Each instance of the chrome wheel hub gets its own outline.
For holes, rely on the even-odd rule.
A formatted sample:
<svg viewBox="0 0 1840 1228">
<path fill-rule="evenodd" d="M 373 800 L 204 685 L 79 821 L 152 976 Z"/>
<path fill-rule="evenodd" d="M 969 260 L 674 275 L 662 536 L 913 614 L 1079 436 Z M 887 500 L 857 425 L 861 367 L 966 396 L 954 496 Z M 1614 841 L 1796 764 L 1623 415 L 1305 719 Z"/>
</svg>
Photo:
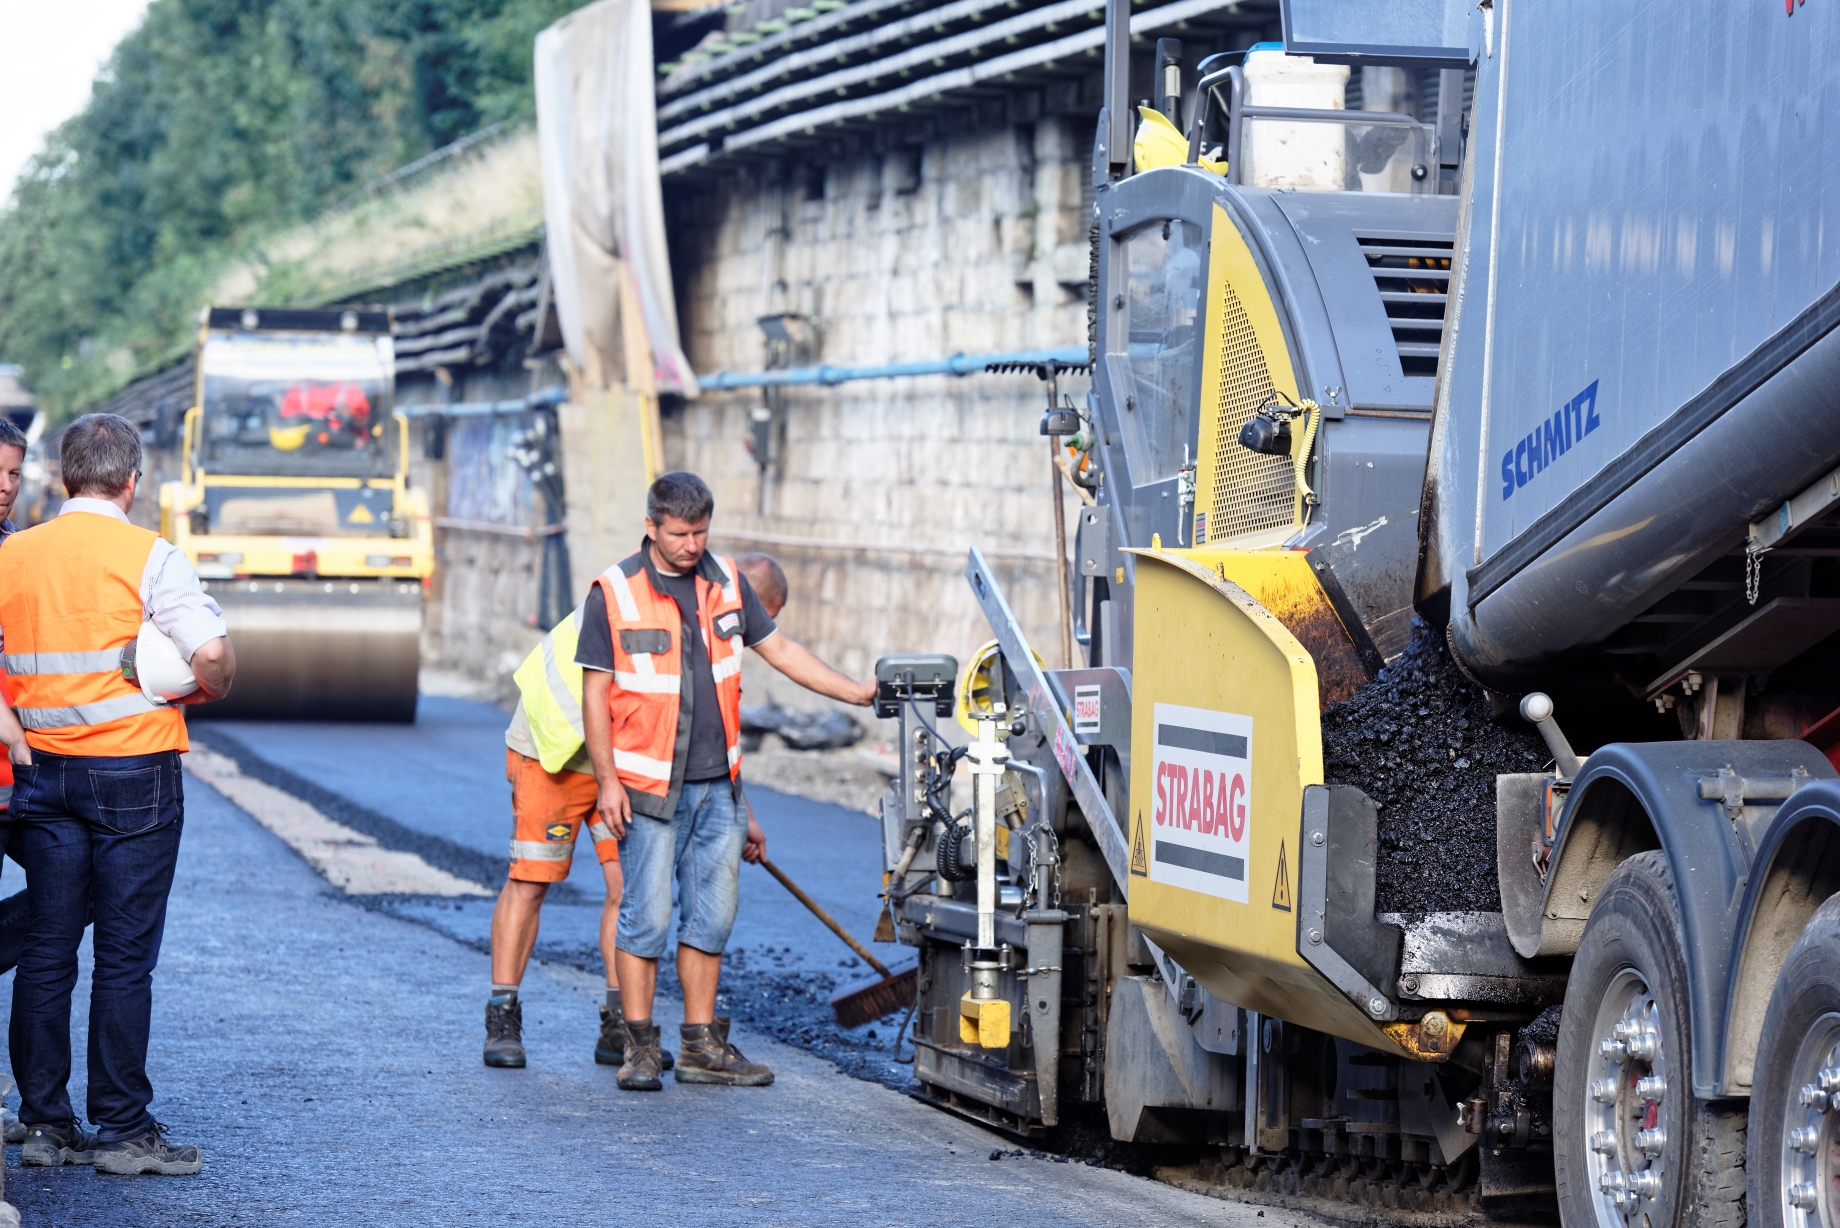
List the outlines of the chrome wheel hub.
<svg viewBox="0 0 1840 1228">
<path fill-rule="evenodd" d="M 1665 1111 L 1670 1072 L 1661 1016 L 1645 976 L 1627 967 L 1614 977 L 1599 1008 L 1592 1033 L 1594 1040 L 1586 1091 L 1587 1171 L 1601 1228 L 1661 1228 L 1654 1204 L 1660 1198 L 1670 1154 Z"/>
<path fill-rule="evenodd" d="M 1779 1161 L 1783 1222 L 1789 1228 L 1832 1228 L 1836 1223 L 1837 1175 L 1840 1171 L 1836 1126 L 1840 1111 L 1840 1014 L 1829 1013 L 1816 1021 L 1797 1050 L 1784 1119 Z"/>
</svg>

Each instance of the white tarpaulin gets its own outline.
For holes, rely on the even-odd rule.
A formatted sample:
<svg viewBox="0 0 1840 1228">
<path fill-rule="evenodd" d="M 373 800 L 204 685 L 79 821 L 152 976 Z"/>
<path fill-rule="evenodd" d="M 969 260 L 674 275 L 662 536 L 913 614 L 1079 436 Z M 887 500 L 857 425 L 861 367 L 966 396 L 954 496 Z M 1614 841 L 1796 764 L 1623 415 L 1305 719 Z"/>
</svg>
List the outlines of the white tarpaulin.
<svg viewBox="0 0 1840 1228">
<path fill-rule="evenodd" d="M 697 382 L 681 349 L 667 249 L 658 162 L 650 6 L 637 0 L 599 0 L 545 29 L 536 39 L 534 65 L 548 255 L 554 298 L 566 348 L 580 379 L 589 387 L 697 394 Z M 649 351 L 649 371 L 641 359 Z"/>
</svg>

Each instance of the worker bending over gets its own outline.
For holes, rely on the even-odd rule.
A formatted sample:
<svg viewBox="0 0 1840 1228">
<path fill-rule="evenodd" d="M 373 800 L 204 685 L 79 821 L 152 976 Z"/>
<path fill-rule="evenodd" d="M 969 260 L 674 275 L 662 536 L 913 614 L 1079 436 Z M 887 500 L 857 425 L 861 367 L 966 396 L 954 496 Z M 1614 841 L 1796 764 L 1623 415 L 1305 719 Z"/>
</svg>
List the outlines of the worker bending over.
<svg viewBox="0 0 1840 1228">
<path fill-rule="evenodd" d="M 26 943 L 19 959 L 8 1038 L 26 1132 L 22 1162 L 38 1166 L 93 1163 L 100 1172 L 194 1174 L 203 1164 L 199 1149 L 167 1142 L 152 1112 L 147 1066 L 152 973 L 157 962 L 183 824 L 180 754 L 188 748 L 183 712 L 169 700 L 184 688 L 149 697 L 159 650 L 178 650 L 197 687 L 176 703 L 218 699 L 230 690 L 235 658 L 218 607 L 202 590 L 185 556 L 149 530 L 128 523 L 140 478 L 142 452 L 136 428 L 118 415 L 88 414 L 67 426 L 61 440 L 61 474 L 70 497 L 53 520 L 8 536 L 0 543 L 0 650 L 13 688 L 11 704 L 0 705 L 0 733 L 15 773 L 12 848 L 30 880 Z M 93 905 L 95 937 L 89 1014 L 88 1118 L 99 1128 L 92 1139 L 75 1120 L 66 1088 L 70 1071 L 70 994 L 77 979 L 78 948 Z"/>
<path fill-rule="evenodd" d="M 675 878 L 679 899 L 677 970 L 684 997 L 684 1019 L 674 1073 L 677 1081 L 758 1086 L 773 1081 L 767 1066 L 748 1062 L 728 1040 L 728 1020 L 714 1015 L 720 964 L 738 904 L 738 872 L 748 827 L 739 799 L 741 648 L 748 645 L 788 678 L 822 695 L 862 706 L 872 702 L 875 685 L 850 680 L 777 631 L 772 618 L 734 562 L 705 553 L 714 497 L 698 476 L 681 472 L 663 475 L 648 489 L 645 539 L 637 552 L 597 579 L 585 604 L 577 660 L 585 667 L 582 723 L 598 789 L 598 815 L 618 841 L 625 879 L 614 958 L 625 1007 L 625 1057 L 617 1083 L 626 1090 L 660 1090 L 663 1069 L 659 1027 L 651 1019 L 658 962 L 666 947 Z"/>
<path fill-rule="evenodd" d="M 540 909 L 550 885 L 568 877 L 578 836 L 584 825 L 592 838 L 606 884 L 600 927 L 600 945 L 607 972 L 607 986 L 594 1057 L 598 1064 L 618 1066 L 624 1062 L 624 1019 L 616 973 L 615 940 L 623 887 L 618 842 L 597 815 L 598 791 L 584 743 L 582 713 L 583 668 L 575 660 L 584 610 L 578 606 L 531 651 L 513 676 L 520 695 L 506 734 L 506 772 L 512 787 L 513 829 L 508 877 L 496 904 L 491 930 L 492 986 L 486 1010 L 485 1065 L 523 1069 L 528 1059 L 522 1040 L 519 988 L 538 935 Z M 787 595 L 783 572 L 771 557 L 755 553 L 736 560 L 770 616 L 778 615 Z M 765 841 L 750 816 L 747 854 L 757 860 Z M 664 1069 L 672 1066 L 672 1054 L 659 1051 Z"/>
</svg>

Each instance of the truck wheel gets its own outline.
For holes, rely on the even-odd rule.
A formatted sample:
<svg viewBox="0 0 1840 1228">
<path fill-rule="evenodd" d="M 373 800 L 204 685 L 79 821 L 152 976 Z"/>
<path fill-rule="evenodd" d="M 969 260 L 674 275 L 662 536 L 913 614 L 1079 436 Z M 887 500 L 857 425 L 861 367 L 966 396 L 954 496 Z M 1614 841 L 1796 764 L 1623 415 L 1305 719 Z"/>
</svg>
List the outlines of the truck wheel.
<svg viewBox="0 0 1840 1228">
<path fill-rule="evenodd" d="M 1750 1223 L 1771 1228 L 1831 1228 L 1840 1222 L 1840 1110 L 1840 1009 L 1840 895 L 1818 908 L 1792 949 L 1779 976 L 1766 1013 L 1754 1069 L 1749 1129 Z"/>
<path fill-rule="evenodd" d="M 1609 876 L 1587 922 L 1567 987 L 1556 1058 L 1554 1091 L 1555 1167 L 1561 1219 L 1568 1228 L 1737 1228 L 1743 1224 L 1744 1111 L 1724 1103 L 1699 1101 L 1693 1094 L 1687 980 L 1676 891 L 1663 853 L 1647 852 L 1628 859 Z"/>
</svg>

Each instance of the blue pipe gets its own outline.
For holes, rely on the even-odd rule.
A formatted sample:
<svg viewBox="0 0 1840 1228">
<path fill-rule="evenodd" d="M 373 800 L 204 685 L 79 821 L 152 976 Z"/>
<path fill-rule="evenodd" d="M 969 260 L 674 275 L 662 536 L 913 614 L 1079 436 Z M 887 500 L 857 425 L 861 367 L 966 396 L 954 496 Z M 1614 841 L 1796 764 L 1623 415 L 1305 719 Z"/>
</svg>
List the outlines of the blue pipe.
<svg viewBox="0 0 1840 1228">
<path fill-rule="evenodd" d="M 982 371 L 988 362 L 1045 362 L 1051 360 L 1064 365 L 1085 364 L 1090 357 L 1086 348 L 1064 348 L 983 355 L 954 354 L 948 358 L 858 367 L 823 366 L 752 372 L 721 372 L 697 378 L 703 390 L 718 391 L 753 387 L 820 384 L 828 386 L 858 380 L 945 374 L 961 377 Z"/>
<path fill-rule="evenodd" d="M 395 411 L 409 418 L 508 415 L 557 405 L 566 400 L 566 387 L 555 385 L 537 391 L 524 398 L 485 402 L 427 403 L 397 406 Z"/>
</svg>

